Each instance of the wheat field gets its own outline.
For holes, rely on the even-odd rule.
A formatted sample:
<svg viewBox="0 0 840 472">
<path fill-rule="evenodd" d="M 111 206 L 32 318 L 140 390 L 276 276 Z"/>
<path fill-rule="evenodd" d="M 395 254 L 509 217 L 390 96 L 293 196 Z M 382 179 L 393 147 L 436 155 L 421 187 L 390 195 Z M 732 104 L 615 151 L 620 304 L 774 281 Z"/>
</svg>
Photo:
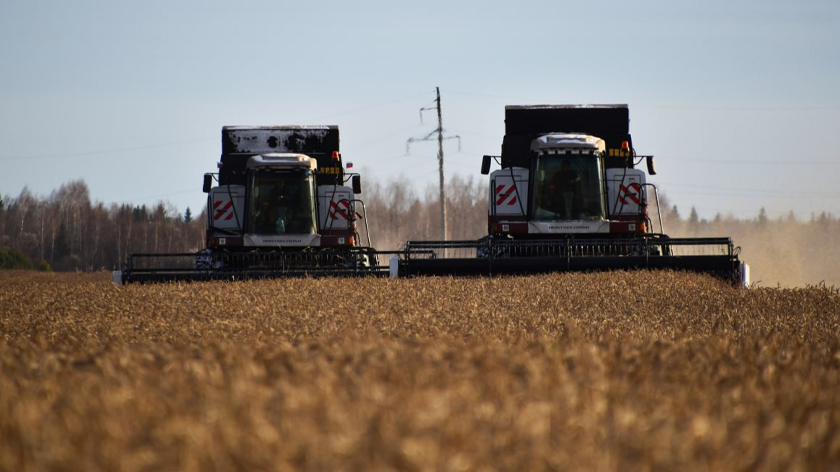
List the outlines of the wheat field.
<svg viewBox="0 0 840 472">
<path fill-rule="evenodd" d="M 704 276 L 666 272 L 563 274 L 513 278 L 317 279 L 113 286 L 105 274 L 59 274 L 0 272 L 0 470 L 6 471 L 425 470 L 460 471 L 523 470 L 840 470 L 840 293 L 832 287 L 738 289 Z"/>
</svg>

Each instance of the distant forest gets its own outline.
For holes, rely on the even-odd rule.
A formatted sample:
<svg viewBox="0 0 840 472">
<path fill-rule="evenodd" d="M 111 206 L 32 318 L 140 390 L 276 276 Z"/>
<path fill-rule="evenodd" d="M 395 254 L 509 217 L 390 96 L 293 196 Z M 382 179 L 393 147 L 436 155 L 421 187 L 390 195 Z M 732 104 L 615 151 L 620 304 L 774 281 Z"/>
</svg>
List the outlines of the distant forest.
<svg viewBox="0 0 840 472">
<path fill-rule="evenodd" d="M 4 197 L 0 203 L 0 249 L 5 251 L 7 260 L 21 253 L 29 260 L 31 266 L 59 271 L 89 271 L 118 268 L 130 253 L 196 251 L 204 245 L 204 219 L 189 213 L 182 214 L 171 205 L 161 202 L 152 207 L 96 203 L 91 202 L 88 186 L 81 180 L 66 183 L 47 197 L 34 196 L 26 187 L 17 198 Z"/>
<path fill-rule="evenodd" d="M 204 209 L 177 209 L 171 203 L 161 202 L 151 206 L 91 202 L 88 186 L 81 179 L 63 185 L 46 197 L 33 195 L 26 187 L 18 197 L 0 196 L 0 268 L 26 268 L 61 271 L 87 271 L 112 270 L 120 267 L 130 253 L 194 252 L 204 247 L 205 217 Z M 792 213 L 782 218 L 770 219 L 763 208 L 753 219 L 740 219 L 719 214 L 711 220 L 700 219 L 693 207 L 685 214 L 662 197 L 662 222 L 666 233 L 673 237 L 706 236 L 729 236 L 742 249 L 741 258 L 750 264 L 753 281 L 762 286 L 800 286 L 822 284 L 840 287 L 840 220 L 831 214 L 810 215 L 805 219 Z M 438 240 L 442 237 L 438 187 L 432 185 L 420 192 L 412 186 L 407 177 L 385 183 L 367 180 L 362 198 L 367 205 L 356 210 L 365 218 L 358 223 L 366 244 L 365 223 L 369 229 L 372 246 L 382 250 L 397 249 L 406 240 Z M 447 239 L 475 239 L 487 233 L 487 210 L 486 183 L 479 179 L 454 176 L 447 181 Z"/>
</svg>

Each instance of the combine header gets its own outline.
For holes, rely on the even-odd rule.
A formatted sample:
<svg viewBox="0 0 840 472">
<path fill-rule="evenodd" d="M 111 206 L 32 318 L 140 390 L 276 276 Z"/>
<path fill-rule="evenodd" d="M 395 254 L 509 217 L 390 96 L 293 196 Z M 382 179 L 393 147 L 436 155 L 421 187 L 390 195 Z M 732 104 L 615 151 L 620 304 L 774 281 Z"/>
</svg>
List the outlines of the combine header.
<svg viewBox="0 0 840 472">
<path fill-rule="evenodd" d="M 652 196 L 657 212 L 659 208 L 656 187 L 646 181 L 646 173 L 636 167 L 644 162 L 650 175 L 656 174 L 653 156 L 636 155 L 629 131 L 629 115 L 627 105 L 507 106 L 505 119 L 506 131 L 500 156 L 484 156 L 481 173 L 490 175 L 488 210 L 488 237 L 475 241 L 408 241 L 399 266 L 399 275 L 436 275 L 517 274 L 546 272 L 636 269 L 673 269 L 708 273 L 737 283 L 748 284 L 748 267 L 737 259 L 739 251 L 729 238 L 670 238 L 664 234 L 660 216 L 657 230 L 648 213 Z M 489 173 L 494 159 L 502 168 Z"/>
</svg>

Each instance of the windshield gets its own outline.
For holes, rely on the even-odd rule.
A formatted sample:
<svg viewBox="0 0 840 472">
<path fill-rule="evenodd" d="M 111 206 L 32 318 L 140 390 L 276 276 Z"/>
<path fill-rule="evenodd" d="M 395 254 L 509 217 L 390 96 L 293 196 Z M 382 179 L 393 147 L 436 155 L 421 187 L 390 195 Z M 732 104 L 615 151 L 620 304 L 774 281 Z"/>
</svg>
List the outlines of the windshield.
<svg viewBox="0 0 840 472">
<path fill-rule="evenodd" d="M 314 204 L 313 177 L 309 170 L 281 171 L 260 170 L 252 173 L 250 181 L 250 206 L 248 232 L 260 234 L 316 234 Z"/>
<path fill-rule="evenodd" d="M 605 218 L 604 203 L 601 168 L 597 154 L 573 155 L 544 154 L 537 157 L 535 181 L 535 220 L 589 220 Z"/>
</svg>

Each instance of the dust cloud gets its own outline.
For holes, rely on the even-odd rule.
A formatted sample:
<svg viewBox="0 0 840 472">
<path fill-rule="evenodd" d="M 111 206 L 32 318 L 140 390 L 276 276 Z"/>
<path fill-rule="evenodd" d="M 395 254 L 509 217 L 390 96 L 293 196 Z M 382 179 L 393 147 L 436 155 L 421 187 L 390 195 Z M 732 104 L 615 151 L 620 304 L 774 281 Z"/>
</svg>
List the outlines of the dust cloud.
<svg viewBox="0 0 840 472">
<path fill-rule="evenodd" d="M 665 233 L 672 237 L 731 237 L 735 246 L 740 247 L 740 259 L 749 264 L 753 284 L 763 287 L 783 287 L 788 288 L 821 285 L 840 288 L 840 219 L 828 213 L 812 215 L 806 220 L 792 213 L 773 219 L 767 217 L 766 212 L 762 209 L 755 218 L 743 219 L 718 215 L 711 220 L 699 219 L 693 208 L 687 218 L 681 217 L 675 206 L 666 211 L 662 210 Z"/>
<path fill-rule="evenodd" d="M 664 233 L 672 237 L 729 237 L 740 250 L 740 259 L 749 264 L 752 284 L 762 287 L 803 287 L 817 285 L 840 288 L 840 219 L 828 213 L 809 216 L 807 220 L 792 213 L 780 218 L 770 219 L 763 210 L 754 218 L 744 219 L 718 215 L 711 220 L 700 219 L 692 208 L 688 216 L 682 216 L 673 205 L 669 207 L 666 198 L 661 198 Z M 440 240 L 442 235 L 438 190 L 437 186 L 430 186 L 421 193 L 416 191 L 406 177 L 385 183 L 368 182 L 365 196 L 373 245 L 379 249 L 398 249 L 403 242 L 410 240 Z M 487 234 L 487 188 L 484 179 L 454 177 L 447 184 L 447 227 L 448 239 L 475 239 Z M 659 228 L 658 212 L 651 208 L 653 228 Z"/>
</svg>

